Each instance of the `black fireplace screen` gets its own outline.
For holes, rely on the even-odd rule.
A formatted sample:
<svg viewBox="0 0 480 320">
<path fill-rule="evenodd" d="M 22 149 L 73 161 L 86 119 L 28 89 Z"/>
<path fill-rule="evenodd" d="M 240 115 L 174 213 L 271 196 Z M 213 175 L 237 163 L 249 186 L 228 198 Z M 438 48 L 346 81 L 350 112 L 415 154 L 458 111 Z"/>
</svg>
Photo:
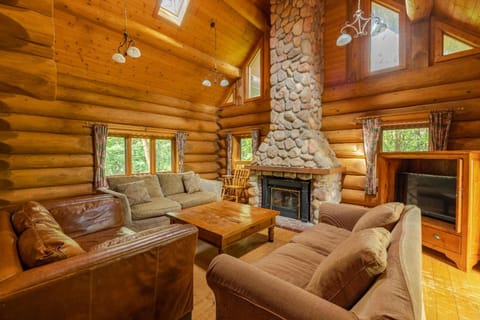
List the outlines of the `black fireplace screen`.
<svg viewBox="0 0 480 320">
<path fill-rule="evenodd" d="M 296 179 L 291 179 L 268 177 L 262 177 L 262 207 L 280 211 L 280 215 L 283 216 L 300 220 L 307 223 L 309 220 L 310 206 L 310 182 Z"/>
</svg>

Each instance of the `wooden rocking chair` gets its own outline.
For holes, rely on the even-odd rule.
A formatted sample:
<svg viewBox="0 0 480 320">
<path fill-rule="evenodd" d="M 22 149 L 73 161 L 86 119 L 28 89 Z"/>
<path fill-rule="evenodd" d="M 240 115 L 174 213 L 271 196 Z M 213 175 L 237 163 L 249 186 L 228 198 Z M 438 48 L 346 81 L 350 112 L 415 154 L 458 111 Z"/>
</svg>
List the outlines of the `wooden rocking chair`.
<svg viewBox="0 0 480 320">
<path fill-rule="evenodd" d="M 242 198 L 248 201 L 248 192 L 249 183 L 248 185 L 249 177 L 249 169 L 245 169 L 235 169 L 233 175 L 229 176 L 224 176 L 224 180 L 222 194 L 222 199 L 229 200 L 233 200 L 238 203 Z"/>
</svg>

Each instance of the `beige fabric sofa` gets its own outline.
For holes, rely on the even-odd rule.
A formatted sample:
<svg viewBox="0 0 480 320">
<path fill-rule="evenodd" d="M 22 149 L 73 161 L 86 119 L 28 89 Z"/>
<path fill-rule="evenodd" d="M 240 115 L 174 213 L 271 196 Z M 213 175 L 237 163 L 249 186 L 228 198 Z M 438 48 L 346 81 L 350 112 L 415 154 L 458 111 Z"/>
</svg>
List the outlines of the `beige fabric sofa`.
<svg viewBox="0 0 480 320">
<path fill-rule="evenodd" d="M 414 206 L 406 206 L 396 203 L 383 206 L 393 205 L 398 214 L 396 221 L 391 219 L 394 215 L 384 217 L 380 214 L 385 207 L 370 209 L 356 206 L 326 203 L 321 206 L 320 223 L 298 234 L 287 244 L 277 249 L 257 262 L 250 264 L 225 254 L 220 255 L 213 259 L 207 272 L 207 282 L 215 294 L 216 304 L 216 319 L 294 319 L 298 320 L 323 319 L 339 320 L 346 319 L 420 319 L 424 318 L 421 283 L 421 235 L 420 210 Z M 380 235 L 382 240 L 375 243 L 385 246 L 382 250 L 375 250 L 365 253 L 354 253 L 361 245 L 362 240 L 351 241 L 367 233 Z M 384 261 L 378 265 L 371 265 L 369 253 Z M 361 290 L 356 286 L 366 279 L 370 281 Z M 345 298 L 354 298 L 346 303 Z M 352 264 L 351 259 L 360 265 Z"/>
<path fill-rule="evenodd" d="M 221 199 L 222 183 L 221 181 L 203 179 L 193 172 L 189 171 L 184 173 L 158 173 L 154 175 L 124 176 L 115 176 L 107 177 L 109 188 L 101 188 L 100 191 L 116 196 L 122 201 L 125 217 L 125 222 L 128 227 L 136 231 L 146 229 L 156 225 L 168 224 L 169 220 L 165 213 L 220 200 Z M 139 203 L 132 203 L 132 198 L 122 187 L 141 182 L 146 191 L 144 195 Z M 133 196 L 139 196 L 136 191 Z"/>
</svg>

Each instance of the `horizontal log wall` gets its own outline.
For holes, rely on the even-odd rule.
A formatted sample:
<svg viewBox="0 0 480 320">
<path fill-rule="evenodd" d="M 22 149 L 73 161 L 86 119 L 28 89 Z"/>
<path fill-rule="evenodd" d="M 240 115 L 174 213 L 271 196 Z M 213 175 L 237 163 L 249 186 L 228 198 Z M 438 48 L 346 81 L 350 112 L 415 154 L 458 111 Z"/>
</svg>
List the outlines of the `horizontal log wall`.
<svg viewBox="0 0 480 320">
<path fill-rule="evenodd" d="M 126 74 L 135 73 L 138 68 L 131 59 L 124 65 L 116 65 L 109 59 L 115 48 L 100 50 L 102 54 L 108 52 L 107 63 L 97 63 L 96 46 L 101 44 L 78 38 L 77 29 L 89 30 L 86 34 L 114 34 L 89 20 L 66 14 L 54 7 L 52 0 L 41 0 L 31 4 L 27 1 L 18 1 L 14 4 L 0 6 L 0 22 L 6 27 L 7 43 L 0 44 L 0 66 L 2 70 L 0 77 L 0 205 L 34 199 L 39 200 L 92 193 L 94 161 L 91 128 L 92 123 L 103 123 L 174 131 L 184 131 L 188 133 L 185 149 L 184 169 L 197 171 L 204 178 L 217 179 L 219 170 L 218 157 L 218 140 L 217 107 L 175 98 L 158 93 L 153 84 L 157 75 L 139 72 L 134 79 L 125 78 L 116 71 L 130 70 Z M 142 57 L 144 64 L 152 64 L 152 58 Z M 77 25 L 72 29 L 72 23 Z"/>
<path fill-rule="evenodd" d="M 465 57 L 434 64 L 429 61 L 430 43 L 429 35 L 430 23 L 429 19 L 408 25 L 411 31 L 407 36 L 407 68 L 373 76 L 365 76 L 357 81 L 348 81 L 349 68 L 359 70 L 365 61 L 350 59 L 355 56 L 349 52 L 351 44 L 345 47 L 336 47 L 335 42 L 343 22 L 348 20 L 346 7 L 337 5 L 338 1 L 328 0 L 326 4 L 325 48 L 325 87 L 322 99 L 322 129 L 337 155 L 346 169 L 343 183 L 342 202 L 372 206 L 378 203 L 376 197 L 367 197 L 364 192 L 365 175 L 366 169 L 361 126 L 358 117 L 380 115 L 384 122 L 395 123 L 413 120 L 426 120 L 430 110 L 463 109 L 455 112 L 449 138 L 448 149 L 480 149 L 480 80 L 480 61 L 477 56 Z M 361 37 L 352 42 L 362 41 Z"/>
</svg>

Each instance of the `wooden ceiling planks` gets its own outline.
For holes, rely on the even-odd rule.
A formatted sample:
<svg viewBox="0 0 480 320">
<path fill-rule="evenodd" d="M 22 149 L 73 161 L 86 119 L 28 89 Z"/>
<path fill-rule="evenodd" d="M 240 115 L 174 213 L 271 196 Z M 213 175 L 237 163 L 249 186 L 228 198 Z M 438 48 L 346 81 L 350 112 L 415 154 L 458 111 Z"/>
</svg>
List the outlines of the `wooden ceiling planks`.
<svg viewBox="0 0 480 320">
<path fill-rule="evenodd" d="M 207 74 L 213 79 L 212 69 L 216 61 L 219 72 L 226 74 L 231 83 L 241 75 L 240 68 L 250 52 L 264 33 L 245 17 L 245 13 L 238 12 L 239 8 L 220 0 L 191 0 L 182 25 L 178 26 L 166 20 L 154 15 L 155 0 L 146 1 L 134 0 L 128 1 L 128 31 L 142 52 L 142 57 L 138 59 L 127 58 L 126 64 L 122 65 L 115 64 L 111 58 L 121 40 L 124 27 L 123 10 L 123 0 L 83 0 L 75 2 L 63 0 L 56 0 L 55 5 L 56 43 L 56 59 L 59 71 L 85 78 L 93 77 L 102 81 L 137 87 L 148 86 L 158 93 L 190 101 L 212 105 L 220 105 L 228 89 L 217 86 L 206 88 L 200 84 Z M 239 0 L 240 8 L 256 8 L 255 15 L 262 14 L 270 6 L 267 0 L 252 0 L 247 4 Z M 217 51 L 214 50 L 214 32 L 209 26 L 213 18 L 217 24 Z M 263 19 L 257 17 L 259 21 L 268 21 L 266 14 Z"/>
<path fill-rule="evenodd" d="M 434 7 L 434 14 L 443 18 L 443 19 L 458 23 L 466 27 L 471 30 L 476 32 L 480 32 L 480 0 L 452 0 L 448 1 L 442 0 L 435 0 Z"/>
</svg>

